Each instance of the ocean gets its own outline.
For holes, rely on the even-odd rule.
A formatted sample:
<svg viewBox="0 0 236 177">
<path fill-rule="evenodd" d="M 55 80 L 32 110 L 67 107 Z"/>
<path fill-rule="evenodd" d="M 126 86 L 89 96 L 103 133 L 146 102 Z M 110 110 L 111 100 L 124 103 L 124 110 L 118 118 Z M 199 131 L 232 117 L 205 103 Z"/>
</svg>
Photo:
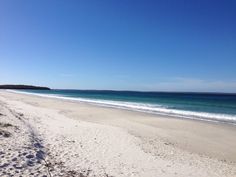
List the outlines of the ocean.
<svg viewBox="0 0 236 177">
<path fill-rule="evenodd" d="M 163 92 L 147 92 L 125 91 L 119 91 L 85 90 L 21 90 L 24 92 L 30 94 L 34 94 L 47 97 L 56 97 L 56 98 L 89 103 L 109 107 L 145 112 L 155 114 L 171 116 L 181 118 L 202 120 L 209 121 L 223 122 L 225 123 L 236 124 L 236 94 L 210 93 L 185 93 Z"/>
</svg>

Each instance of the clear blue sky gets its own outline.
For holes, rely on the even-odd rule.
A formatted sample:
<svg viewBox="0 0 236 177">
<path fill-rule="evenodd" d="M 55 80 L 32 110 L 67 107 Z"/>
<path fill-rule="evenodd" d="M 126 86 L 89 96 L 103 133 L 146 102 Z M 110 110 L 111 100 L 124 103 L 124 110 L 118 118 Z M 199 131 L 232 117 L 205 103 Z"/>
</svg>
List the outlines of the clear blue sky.
<svg viewBox="0 0 236 177">
<path fill-rule="evenodd" d="M 54 88 L 99 89 L 171 91 L 211 91 L 236 92 L 236 0 L 164 0 L 160 1 L 134 0 L 74 0 L 33 0 L 0 0 L 0 84 L 30 84 L 48 86 Z"/>
</svg>

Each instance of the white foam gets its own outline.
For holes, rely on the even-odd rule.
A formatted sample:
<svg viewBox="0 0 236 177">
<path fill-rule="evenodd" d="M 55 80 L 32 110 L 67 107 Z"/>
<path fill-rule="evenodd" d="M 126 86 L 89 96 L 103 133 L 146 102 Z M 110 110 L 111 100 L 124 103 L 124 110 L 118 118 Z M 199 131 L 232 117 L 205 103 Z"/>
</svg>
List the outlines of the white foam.
<svg viewBox="0 0 236 177">
<path fill-rule="evenodd" d="M 183 118 L 195 119 L 199 120 L 212 121 L 226 122 L 236 124 L 236 115 L 223 114 L 217 113 L 197 112 L 184 110 L 172 109 L 155 104 L 149 104 L 139 103 L 129 102 L 119 101 L 105 100 L 91 99 L 77 98 L 69 97 L 53 94 L 54 95 L 49 94 L 29 93 L 30 92 L 17 91 L 9 90 L 7 91 L 21 93 L 25 94 L 34 95 L 42 97 L 54 98 L 68 100 L 75 101 L 84 102 L 92 104 L 100 105 L 108 107 L 118 108 L 137 111 L 153 113 L 158 114 Z"/>
</svg>

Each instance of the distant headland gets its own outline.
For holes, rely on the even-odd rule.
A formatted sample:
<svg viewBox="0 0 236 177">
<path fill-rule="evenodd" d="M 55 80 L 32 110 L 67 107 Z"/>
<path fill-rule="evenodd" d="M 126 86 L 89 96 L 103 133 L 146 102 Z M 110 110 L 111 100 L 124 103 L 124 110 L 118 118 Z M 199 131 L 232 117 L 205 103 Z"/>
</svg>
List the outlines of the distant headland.
<svg viewBox="0 0 236 177">
<path fill-rule="evenodd" d="M 37 86 L 27 85 L 0 85 L 0 89 L 25 89 L 40 90 L 52 90 L 50 88 L 46 87 Z"/>
</svg>

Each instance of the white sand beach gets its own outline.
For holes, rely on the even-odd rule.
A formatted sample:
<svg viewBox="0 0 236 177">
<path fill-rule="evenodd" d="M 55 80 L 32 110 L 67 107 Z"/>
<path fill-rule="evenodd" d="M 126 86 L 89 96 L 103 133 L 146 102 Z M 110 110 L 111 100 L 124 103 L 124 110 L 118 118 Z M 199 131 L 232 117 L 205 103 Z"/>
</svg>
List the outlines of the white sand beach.
<svg viewBox="0 0 236 177">
<path fill-rule="evenodd" d="M 14 93 L 2 90 L 0 92 L 0 176 L 9 176 L 20 177 L 37 176 L 41 177 L 50 176 L 58 177 L 89 176 L 139 177 L 236 177 L 236 126 L 233 125 L 171 118 L 150 114 L 98 106 L 85 103 L 62 100 L 54 98 L 45 98 L 37 96 Z"/>
</svg>

